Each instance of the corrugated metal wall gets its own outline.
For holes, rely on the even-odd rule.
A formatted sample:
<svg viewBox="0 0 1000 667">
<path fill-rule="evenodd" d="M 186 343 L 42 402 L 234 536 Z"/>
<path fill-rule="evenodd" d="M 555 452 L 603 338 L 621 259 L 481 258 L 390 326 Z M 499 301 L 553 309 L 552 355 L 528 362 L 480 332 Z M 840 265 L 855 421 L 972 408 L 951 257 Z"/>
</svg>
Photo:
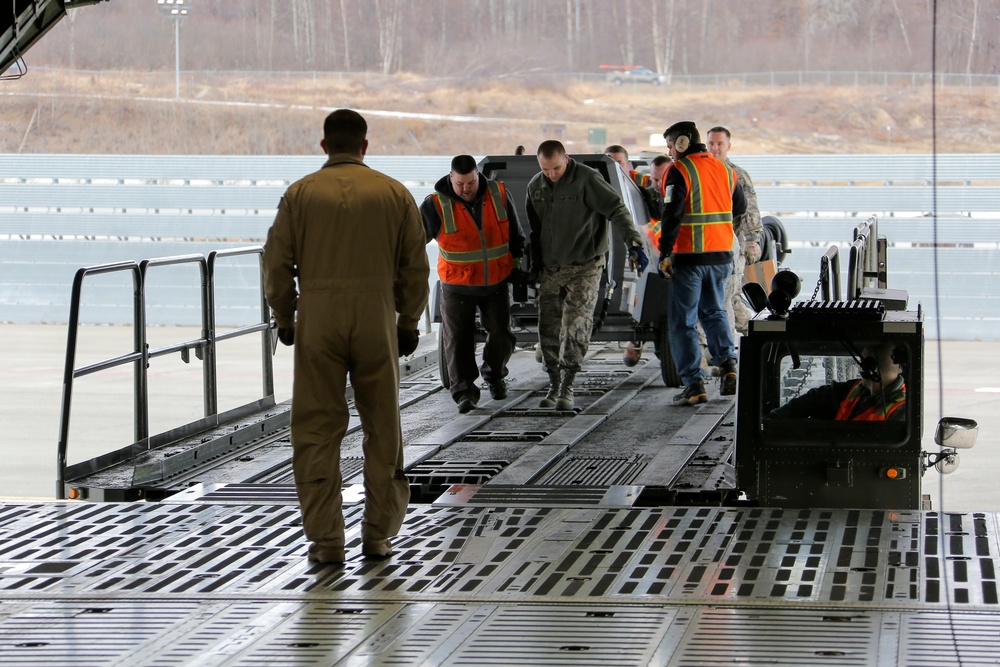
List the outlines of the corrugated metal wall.
<svg viewBox="0 0 1000 667">
<path fill-rule="evenodd" d="M 114 261 L 188 254 L 263 243 L 279 198 L 290 183 L 321 166 L 323 156 L 200 156 L 0 155 L 0 321 L 20 323 L 65 323 L 72 280 L 77 268 Z M 802 276 L 804 295 L 811 294 L 818 276 L 820 256 L 831 242 L 846 248 L 854 226 L 873 214 L 880 216 L 880 233 L 889 239 L 889 287 L 908 290 L 911 306 L 925 309 L 928 337 L 993 340 L 1000 338 L 1000 271 L 997 267 L 1000 224 L 1000 155 L 733 155 L 753 176 L 762 213 L 779 216 L 786 228 L 791 250 L 783 265 Z M 197 277 L 191 267 L 163 267 L 151 275 L 150 302 L 163 304 L 148 314 L 150 324 L 198 324 Z M 233 258 L 220 269 L 217 287 L 220 327 L 244 324 L 243 312 L 257 307 L 258 272 L 251 258 Z M 369 156 L 366 163 L 406 183 L 419 202 L 449 168 L 450 156 Z M 89 281 L 84 300 L 83 320 L 96 323 L 131 322 L 131 286 L 124 276 Z"/>
</svg>

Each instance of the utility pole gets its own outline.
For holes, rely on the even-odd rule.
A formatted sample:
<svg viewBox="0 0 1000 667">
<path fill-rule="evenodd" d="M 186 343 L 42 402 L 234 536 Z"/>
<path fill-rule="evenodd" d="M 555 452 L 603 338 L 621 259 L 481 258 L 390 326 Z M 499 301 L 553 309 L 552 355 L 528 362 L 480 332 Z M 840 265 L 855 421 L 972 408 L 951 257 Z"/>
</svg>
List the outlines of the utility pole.
<svg viewBox="0 0 1000 667">
<path fill-rule="evenodd" d="M 160 8 L 164 15 L 174 20 L 175 30 L 175 99 L 179 99 L 180 79 L 180 63 L 179 30 L 180 20 L 188 15 L 193 0 L 157 0 L 157 4 Z"/>
</svg>

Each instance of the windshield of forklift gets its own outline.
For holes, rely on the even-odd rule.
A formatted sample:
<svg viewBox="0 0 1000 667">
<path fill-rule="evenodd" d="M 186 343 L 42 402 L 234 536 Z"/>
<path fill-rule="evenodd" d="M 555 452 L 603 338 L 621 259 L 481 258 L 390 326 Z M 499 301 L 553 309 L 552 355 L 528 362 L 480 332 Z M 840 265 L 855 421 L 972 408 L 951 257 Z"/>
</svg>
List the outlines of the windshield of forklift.
<svg viewBox="0 0 1000 667">
<path fill-rule="evenodd" d="M 765 346 L 762 371 L 761 414 L 765 433 L 793 437 L 799 441 L 820 440 L 824 442 L 873 438 L 882 443 L 901 442 L 906 433 L 906 371 L 908 352 L 906 345 L 890 340 L 871 340 L 846 342 L 805 342 L 801 343 L 775 342 Z"/>
</svg>

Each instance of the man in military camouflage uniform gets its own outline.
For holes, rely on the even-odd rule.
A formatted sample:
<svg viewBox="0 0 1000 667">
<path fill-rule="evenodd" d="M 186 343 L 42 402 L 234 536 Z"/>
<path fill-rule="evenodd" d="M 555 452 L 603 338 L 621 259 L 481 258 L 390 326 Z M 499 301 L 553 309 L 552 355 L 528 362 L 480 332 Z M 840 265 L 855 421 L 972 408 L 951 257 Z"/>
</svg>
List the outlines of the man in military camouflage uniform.
<svg viewBox="0 0 1000 667">
<path fill-rule="evenodd" d="M 526 206 L 530 227 L 530 246 L 533 271 L 538 271 L 540 282 L 538 295 L 540 347 L 550 384 L 547 394 L 538 405 L 563 410 L 573 409 L 572 385 L 589 345 L 602 272 L 609 247 L 607 221 L 611 222 L 629 247 L 631 261 L 637 262 L 640 274 L 647 263 L 641 237 L 627 208 L 619 195 L 598 171 L 569 158 L 561 142 L 549 140 L 539 145 L 537 156 L 541 172 L 535 175 L 528 184 Z"/>
<path fill-rule="evenodd" d="M 755 191 L 752 181 L 746 170 L 735 164 L 727 157 L 731 144 L 731 132 L 723 126 L 712 127 L 707 134 L 707 147 L 710 153 L 733 169 L 743 190 L 746 201 L 746 210 L 744 214 L 735 218 L 733 222 L 735 239 L 733 250 L 734 260 L 734 271 L 726 285 L 725 304 L 731 327 L 740 334 L 746 335 L 747 331 L 748 321 L 752 315 L 743 300 L 741 294 L 744 270 L 747 265 L 759 261 L 761 254 L 760 240 L 763 229 Z"/>
</svg>

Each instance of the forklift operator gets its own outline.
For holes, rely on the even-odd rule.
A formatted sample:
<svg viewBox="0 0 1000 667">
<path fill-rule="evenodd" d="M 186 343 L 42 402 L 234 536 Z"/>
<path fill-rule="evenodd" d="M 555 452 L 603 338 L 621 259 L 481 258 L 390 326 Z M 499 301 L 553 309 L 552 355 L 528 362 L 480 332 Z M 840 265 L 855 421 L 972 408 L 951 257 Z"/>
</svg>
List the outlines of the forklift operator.
<svg viewBox="0 0 1000 667">
<path fill-rule="evenodd" d="M 889 342 L 872 347 L 865 347 L 860 355 L 861 377 L 857 380 L 835 383 L 815 388 L 768 413 L 764 419 L 828 419 L 844 421 L 885 421 L 898 422 L 905 421 L 906 388 L 900 365 L 903 352 Z"/>
</svg>

